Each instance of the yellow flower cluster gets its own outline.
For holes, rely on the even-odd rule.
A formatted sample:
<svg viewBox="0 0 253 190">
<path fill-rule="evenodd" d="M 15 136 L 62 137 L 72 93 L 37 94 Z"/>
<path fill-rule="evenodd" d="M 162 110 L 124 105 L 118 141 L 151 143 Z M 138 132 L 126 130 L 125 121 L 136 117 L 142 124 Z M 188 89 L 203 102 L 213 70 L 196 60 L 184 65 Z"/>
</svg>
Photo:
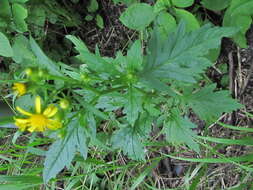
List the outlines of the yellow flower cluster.
<svg viewBox="0 0 253 190">
<path fill-rule="evenodd" d="M 28 130 L 30 132 L 42 132 L 48 129 L 53 130 L 55 130 L 62 127 L 62 123 L 58 120 L 53 118 L 56 114 L 58 110 L 56 106 L 52 105 L 49 105 L 43 112 L 41 109 L 41 99 L 38 95 L 35 99 L 35 113 L 31 113 L 26 111 L 19 107 L 16 108 L 19 112 L 25 116 L 27 118 L 14 118 L 15 122 L 15 125 L 22 131 Z"/>
<path fill-rule="evenodd" d="M 27 91 L 26 85 L 23 83 L 14 83 L 12 88 L 17 95 L 20 96 L 24 95 Z"/>
</svg>

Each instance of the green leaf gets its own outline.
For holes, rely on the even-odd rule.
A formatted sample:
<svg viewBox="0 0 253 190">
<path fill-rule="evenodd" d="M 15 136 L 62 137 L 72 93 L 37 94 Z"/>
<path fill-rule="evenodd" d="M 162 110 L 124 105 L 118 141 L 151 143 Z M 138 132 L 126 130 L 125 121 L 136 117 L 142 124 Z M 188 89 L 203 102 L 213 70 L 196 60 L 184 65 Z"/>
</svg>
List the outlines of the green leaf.
<svg viewBox="0 0 253 190">
<path fill-rule="evenodd" d="M 151 165 L 145 168 L 145 170 L 136 178 L 134 178 L 134 182 L 131 187 L 130 190 L 135 190 L 141 183 L 145 181 L 146 177 L 151 174 L 152 170 L 156 167 L 157 167 L 158 164 L 160 160 L 157 160 L 153 161 Z"/>
<path fill-rule="evenodd" d="M 154 12 L 153 7 L 145 3 L 137 3 L 132 5 L 124 11 L 120 17 L 120 21 L 126 26 L 131 29 L 135 30 L 142 31 L 148 26 L 149 26 L 152 21 L 153 21 L 155 17 L 155 13 Z"/>
<path fill-rule="evenodd" d="M 90 0 L 90 3 L 88 7 L 87 8 L 88 12 L 92 13 L 97 11 L 98 9 L 98 5 L 97 0 Z"/>
<path fill-rule="evenodd" d="M 65 37 L 71 41 L 75 46 L 75 49 L 80 53 L 85 52 L 89 52 L 88 48 L 87 47 L 83 42 L 84 41 L 82 41 L 78 38 L 72 35 L 66 35 Z"/>
<path fill-rule="evenodd" d="M 148 46 L 148 54 L 147 61 L 141 74 L 142 80 L 150 84 L 153 88 L 155 85 L 163 86 L 167 81 L 163 82 L 163 80 L 171 79 L 188 83 L 196 83 L 195 77 L 199 76 L 200 73 L 203 73 L 206 68 L 211 65 L 211 62 L 204 57 L 209 53 L 209 50 L 219 47 L 220 43 L 222 37 L 227 37 L 233 35 L 237 29 L 228 27 L 227 28 L 211 27 L 211 25 L 206 25 L 195 31 L 189 32 L 191 33 L 185 31 L 185 25 L 181 22 L 176 30 L 176 31 L 167 38 L 167 40 L 161 40 L 159 33 L 155 29 Z"/>
<path fill-rule="evenodd" d="M 215 119 L 219 116 L 224 112 L 231 112 L 242 107 L 243 106 L 236 101 L 236 100 L 232 99 L 228 91 L 220 91 L 214 92 L 214 91 L 216 87 L 214 83 L 213 85 L 207 86 L 195 93 L 194 93 L 185 99 L 188 104 L 190 108 L 192 108 L 195 113 L 202 119 L 208 121 Z"/>
<path fill-rule="evenodd" d="M 0 55 L 6 57 L 12 57 L 13 55 L 13 51 L 9 42 L 8 38 L 1 32 L 0 33 Z"/>
<path fill-rule="evenodd" d="M 28 16 L 27 9 L 22 6 L 21 4 L 15 3 L 12 6 L 12 11 L 14 22 L 16 26 L 17 31 L 22 32 L 26 32 L 28 30 L 27 25 L 25 21 L 25 20 L 27 17 Z"/>
<path fill-rule="evenodd" d="M 13 46 L 13 50 L 14 54 L 13 59 L 16 63 L 21 63 L 25 65 L 29 65 L 27 64 L 33 62 L 35 63 L 36 58 L 35 57 L 31 50 L 29 43 L 29 41 L 26 37 L 22 35 L 19 35 L 15 37 Z"/>
<path fill-rule="evenodd" d="M 128 155 L 128 157 L 134 160 L 145 160 L 145 156 L 144 147 L 141 141 L 141 137 L 135 130 L 135 129 L 129 126 L 127 127 L 123 127 L 119 130 L 114 133 L 111 140 L 113 148 L 117 149 L 118 148 L 122 149 L 124 154 L 127 155 Z"/>
<path fill-rule="evenodd" d="M 0 3 L 1 10 L 0 13 L 0 17 L 4 18 L 5 19 L 7 20 L 5 21 L 9 21 L 11 17 L 11 8 L 9 4 L 9 1 L 7 0 L 1 0 Z"/>
<path fill-rule="evenodd" d="M 182 8 L 188 7 L 192 5 L 193 5 L 194 1 L 195 0 L 172 0 L 172 4 L 175 6 Z"/>
<path fill-rule="evenodd" d="M 42 178 L 37 176 L 29 175 L 22 175 L 14 176 L 0 175 L 0 182 L 6 182 L 4 183 L 9 182 L 7 183 L 14 182 L 29 183 L 41 183 L 39 184 L 43 183 Z"/>
<path fill-rule="evenodd" d="M 96 16 L 96 23 L 99 28 L 102 29 L 104 28 L 104 22 L 102 17 L 98 14 Z"/>
<path fill-rule="evenodd" d="M 14 190 L 25 190 L 33 188 L 33 187 L 40 186 L 40 184 L 32 184 L 18 183 L 14 183 L 12 184 L 0 184 L 0 190 L 5 190 L 9 189 Z M 36 187 L 38 188 L 40 187 Z"/>
<path fill-rule="evenodd" d="M 166 139 L 167 141 L 177 145 L 181 144 L 185 144 L 190 148 L 195 151 L 199 153 L 200 149 L 199 148 L 198 142 L 197 144 L 194 139 L 197 137 L 195 133 L 194 133 L 192 129 L 196 128 L 195 124 L 192 123 L 188 118 L 184 118 L 180 115 L 180 111 L 176 109 L 174 109 L 171 111 L 171 115 L 170 115 L 168 120 L 165 124 L 163 128 L 163 131 L 166 135 Z"/>
<path fill-rule="evenodd" d="M 18 98 L 15 102 L 15 107 L 19 106 L 20 107 L 28 111 L 32 111 L 32 110 L 34 107 L 34 97 L 30 94 L 25 94 L 25 95 L 18 97 Z"/>
<path fill-rule="evenodd" d="M 249 146 L 253 146 L 252 138 L 250 137 L 248 137 L 240 139 L 227 139 L 221 138 L 207 137 L 209 136 L 205 137 L 199 136 L 198 138 L 208 141 L 212 142 L 225 144 L 228 145 L 234 145 Z"/>
<path fill-rule="evenodd" d="M 10 3 L 22 3 L 20 4 L 25 3 L 30 0 L 9 0 Z"/>
<path fill-rule="evenodd" d="M 137 0 L 114 0 L 112 1 L 116 4 L 117 3 L 123 3 L 127 5 L 128 6 L 132 4 L 137 2 Z"/>
<path fill-rule="evenodd" d="M 231 163 L 231 161 L 234 162 L 247 162 L 252 160 L 253 158 L 253 154 L 249 154 L 241 156 L 234 157 L 230 157 L 226 158 L 227 157 L 221 158 L 188 158 L 172 156 L 173 155 L 164 154 L 167 156 L 171 158 L 180 160 L 192 162 L 209 163 Z M 252 168 L 251 171 L 253 171 Z"/>
<path fill-rule="evenodd" d="M 30 30 L 32 30 L 35 35 L 36 36 L 41 37 L 45 35 L 45 30 L 44 28 L 47 17 L 46 12 L 46 10 L 43 5 L 36 5 L 36 9 L 29 9 L 29 14 L 27 20 L 28 18 Z"/>
<path fill-rule="evenodd" d="M 64 139 L 60 139 L 54 142 L 50 147 L 46 154 L 46 157 L 44 165 L 43 175 L 43 179 L 46 184 L 50 179 L 55 177 L 65 166 L 68 168 L 75 155 L 76 151 L 79 151 L 86 160 L 87 156 L 87 149 L 85 132 L 83 127 L 78 124 L 80 123 L 76 120 L 72 120 L 69 124 L 67 134 Z"/>
<path fill-rule="evenodd" d="M 88 49 L 84 43 L 79 39 L 73 36 L 69 35 L 67 35 L 66 38 L 70 40 L 75 45 L 75 49 L 80 53 L 77 57 L 78 58 L 83 62 L 87 64 L 89 69 L 97 73 L 104 73 L 114 75 L 116 75 L 118 72 L 113 64 L 108 62 L 104 59 L 101 56 L 90 53 Z"/>
<path fill-rule="evenodd" d="M 36 42 L 31 36 L 30 39 L 30 45 L 33 53 L 36 55 L 39 65 L 40 66 L 43 68 L 48 69 L 50 73 L 54 74 L 58 76 L 63 76 L 63 75 L 60 71 L 59 66 L 48 58 L 40 48 Z"/>
<path fill-rule="evenodd" d="M 186 25 L 186 30 L 189 31 L 193 31 L 199 28 L 200 27 L 199 23 L 197 19 L 193 14 L 188 11 L 181 9 L 176 9 L 175 7 L 174 11 L 175 9 L 175 15 L 179 22 L 180 21 L 182 20 L 185 21 Z"/>
<path fill-rule="evenodd" d="M 156 13 L 160 13 L 158 12 L 163 11 L 172 6 L 171 5 L 171 4 L 169 0 L 157 0 L 154 6 L 154 12 Z"/>
<path fill-rule="evenodd" d="M 139 114 L 142 110 L 142 101 L 140 92 L 134 88 L 135 87 L 130 86 L 126 95 L 126 100 L 123 112 L 126 114 L 127 121 L 133 126 L 135 122 L 138 118 L 139 116 Z"/>
<path fill-rule="evenodd" d="M 97 102 L 96 107 L 96 108 L 103 109 L 105 111 L 109 112 L 114 111 L 124 106 L 125 100 L 122 96 L 122 94 L 117 92 L 112 92 L 114 93 L 107 94 L 103 96 L 100 96 L 100 97 Z"/>
<path fill-rule="evenodd" d="M 0 28 L 6 28 L 8 24 L 6 23 L 8 23 L 4 18 L 3 20 L 0 16 Z"/>
<path fill-rule="evenodd" d="M 160 33 L 162 39 L 166 40 L 168 38 L 169 34 L 170 33 L 171 33 L 175 30 L 177 26 L 175 18 L 170 14 L 165 11 L 161 12 L 160 12 L 157 17 L 156 22 L 158 29 Z"/>
<path fill-rule="evenodd" d="M 205 8 L 211 10 L 216 11 L 220 11 L 228 7 L 231 1 L 232 0 L 221 0 L 223 1 L 219 0 L 202 0 L 201 3 Z"/>
<path fill-rule="evenodd" d="M 86 21 L 89 21 L 93 20 L 93 16 L 91 15 L 86 15 L 85 18 Z"/>
<path fill-rule="evenodd" d="M 252 11 L 253 7 L 253 1 L 245 0 L 231 0 L 230 6 L 228 8 L 225 13 L 223 21 L 223 25 L 226 26 L 233 26 L 239 28 L 240 32 L 233 36 L 233 39 L 240 47 L 245 48 L 247 47 L 247 43 L 245 35 L 250 26 L 252 22 L 251 16 L 253 15 Z"/>
<path fill-rule="evenodd" d="M 127 70 L 132 71 L 136 71 L 141 69 L 143 60 L 142 47 L 141 42 L 140 40 L 136 40 L 132 45 L 130 49 L 128 50 L 127 55 L 127 61 L 128 59 L 127 66 Z"/>
</svg>

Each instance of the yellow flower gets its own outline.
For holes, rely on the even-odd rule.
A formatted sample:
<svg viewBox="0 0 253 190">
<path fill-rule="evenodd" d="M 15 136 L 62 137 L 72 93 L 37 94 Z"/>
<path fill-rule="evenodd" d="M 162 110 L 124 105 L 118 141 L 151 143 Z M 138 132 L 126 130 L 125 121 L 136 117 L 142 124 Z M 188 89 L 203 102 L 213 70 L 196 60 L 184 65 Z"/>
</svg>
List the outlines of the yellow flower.
<svg viewBox="0 0 253 190">
<path fill-rule="evenodd" d="M 58 110 L 56 106 L 52 105 L 49 105 L 42 113 L 41 106 L 41 99 L 38 95 L 35 99 L 35 109 L 36 113 L 31 113 L 26 111 L 19 107 L 16 108 L 20 113 L 28 117 L 29 118 L 14 118 L 15 122 L 15 125 L 22 131 L 27 130 L 31 132 L 37 131 L 38 132 L 42 132 L 48 129 L 53 130 L 55 130 L 62 127 L 62 123 L 58 120 L 51 118 L 56 114 Z"/>
<path fill-rule="evenodd" d="M 23 83 L 14 83 L 13 87 L 11 88 L 18 94 L 16 95 L 21 96 L 25 94 L 27 90 L 26 89 L 26 85 Z"/>
</svg>

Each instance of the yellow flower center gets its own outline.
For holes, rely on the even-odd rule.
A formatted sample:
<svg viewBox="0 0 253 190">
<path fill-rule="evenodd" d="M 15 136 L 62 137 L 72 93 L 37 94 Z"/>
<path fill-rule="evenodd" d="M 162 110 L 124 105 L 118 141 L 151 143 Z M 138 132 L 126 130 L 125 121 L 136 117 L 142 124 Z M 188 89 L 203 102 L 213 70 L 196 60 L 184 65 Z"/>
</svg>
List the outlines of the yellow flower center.
<svg viewBox="0 0 253 190">
<path fill-rule="evenodd" d="M 30 117 L 30 122 L 32 127 L 33 126 L 37 127 L 41 129 L 45 127 L 47 124 L 47 119 L 44 115 L 40 114 L 34 114 Z"/>
</svg>

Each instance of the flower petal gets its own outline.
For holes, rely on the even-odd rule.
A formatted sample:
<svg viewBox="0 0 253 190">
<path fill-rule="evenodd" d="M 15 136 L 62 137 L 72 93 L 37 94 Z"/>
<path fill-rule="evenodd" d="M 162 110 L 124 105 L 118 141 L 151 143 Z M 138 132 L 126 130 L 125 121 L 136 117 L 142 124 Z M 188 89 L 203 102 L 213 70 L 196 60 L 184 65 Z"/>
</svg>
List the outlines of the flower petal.
<svg viewBox="0 0 253 190">
<path fill-rule="evenodd" d="M 16 122 L 24 124 L 29 123 L 29 119 L 25 119 L 15 118 L 14 119 Z"/>
<path fill-rule="evenodd" d="M 17 111 L 18 111 L 22 114 L 28 116 L 32 116 L 32 114 L 24 110 L 18 106 L 16 107 Z"/>
<path fill-rule="evenodd" d="M 43 115 L 49 118 L 53 116 L 57 113 L 58 110 L 56 106 L 52 105 L 49 105 L 43 113 Z"/>
<path fill-rule="evenodd" d="M 18 130 L 25 131 L 25 129 L 29 126 L 27 124 L 23 124 L 21 123 L 15 122 L 15 125 L 20 129 Z"/>
<path fill-rule="evenodd" d="M 36 126 L 30 126 L 27 130 L 30 132 L 32 132 L 36 131 Z"/>
<path fill-rule="evenodd" d="M 56 120 L 49 119 L 48 121 L 47 128 L 52 129 L 50 130 L 55 130 L 62 127 L 62 123 L 60 121 Z"/>
<path fill-rule="evenodd" d="M 41 98 L 38 96 L 36 96 L 35 101 L 35 107 L 36 113 L 40 114 L 41 112 Z"/>
</svg>

